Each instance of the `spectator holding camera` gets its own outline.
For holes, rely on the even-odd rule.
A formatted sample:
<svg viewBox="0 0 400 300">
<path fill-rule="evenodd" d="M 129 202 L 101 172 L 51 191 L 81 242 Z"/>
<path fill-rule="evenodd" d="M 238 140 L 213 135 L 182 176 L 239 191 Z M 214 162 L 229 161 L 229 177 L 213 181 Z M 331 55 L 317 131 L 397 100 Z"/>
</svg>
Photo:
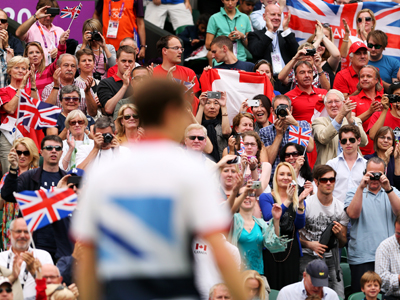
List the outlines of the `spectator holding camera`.
<svg viewBox="0 0 400 300">
<path fill-rule="evenodd" d="M 95 66 L 93 72 L 93 77 L 98 80 L 105 79 L 107 76 L 107 70 L 116 64 L 116 51 L 113 45 L 109 44 L 106 44 L 105 39 L 102 33 L 102 26 L 99 20 L 95 19 L 89 19 L 84 22 L 82 30 L 82 44 L 78 45 L 75 52 L 87 48 L 93 51 L 95 58 Z"/>
<path fill-rule="evenodd" d="M 272 102 L 272 112 L 275 118 L 274 123 L 264 128 L 260 129 L 260 137 L 266 148 L 266 151 L 268 155 L 268 160 L 272 166 L 272 171 L 271 176 L 273 176 L 276 166 L 280 163 L 279 150 L 288 142 L 289 136 L 289 126 L 292 125 L 300 127 L 304 130 L 311 129 L 310 124 L 306 121 L 297 121 L 292 114 L 292 104 L 290 98 L 285 95 L 277 95 Z M 312 137 L 310 137 L 306 152 L 311 153 L 314 148 L 314 141 Z"/>
<path fill-rule="evenodd" d="M 35 41 L 40 43 L 43 47 L 45 64 L 47 67 L 57 56 L 57 48 L 59 44 L 61 35 L 64 31 L 63 29 L 54 25 L 53 22 L 54 18 L 59 14 L 59 6 L 56 0 L 39 0 L 36 6 L 36 13 L 17 28 L 16 32 L 16 36 L 23 41 L 27 43 Z M 54 10 L 47 13 L 48 9 Z M 54 11 L 58 8 L 58 13 Z"/>
<path fill-rule="evenodd" d="M 365 272 L 369 270 L 373 271 L 375 263 L 375 251 L 381 242 L 395 233 L 393 225 L 397 216 L 400 212 L 400 192 L 395 188 L 391 186 L 389 181 L 385 174 L 386 164 L 380 157 L 373 157 L 368 160 L 365 171 L 359 186 L 348 191 L 345 202 L 345 209 L 351 221 L 350 240 L 348 244 L 348 261 L 350 265 L 351 273 L 351 285 L 353 293 L 360 291 L 360 278 Z"/>
</svg>

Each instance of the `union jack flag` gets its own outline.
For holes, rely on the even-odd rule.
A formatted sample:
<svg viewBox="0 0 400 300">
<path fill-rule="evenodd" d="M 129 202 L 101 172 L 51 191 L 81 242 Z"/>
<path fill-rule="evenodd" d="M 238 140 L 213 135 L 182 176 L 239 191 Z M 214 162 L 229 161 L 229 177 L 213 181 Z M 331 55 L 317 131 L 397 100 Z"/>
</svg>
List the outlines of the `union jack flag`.
<svg viewBox="0 0 400 300">
<path fill-rule="evenodd" d="M 48 225 L 54 222 L 62 219 L 70 215 L 77 205 L 77 196 L 72 189 L 57 189 L 47 190 L 41 189 L 34 191 L 24 191 L 20 193 L 14 193 L 15 198 L 19 204 L 21 212 L 27 224 L 28 228 L 31 232 Z"/>
<path fill-rule="evenodd" d="M 309 138 L 311 137 L 311 129 L 306 129 L 295 126 L 294 125 L 290 125 L 289 128 L 289 137 L 288 142 L 291 142 L 302 145 L 302 146 L 307 147 L 309 142 Z"/>
<path fill-rule="evenodd" d="M 82 6 L 81 2 L 79 5 L 71 8 L 67 7 L 66 7 L 60 11 L 60 18 L 72 18 L 76 19 L 79 16 Z"/>
<path fill-rule="evenodd" d="M 54 127 L 57 123 L 57 119 L 60 112 L 61 114 L 61 108 L 32 98 L 22 91 L 21 94 L 18 110 L 18 116 L 17 125 L 23 125 L 27 129 L 28 133 L 30 128 L 38 130 L 49 127 Z"/>
<path fill-rule="evenodd" d="M 342 19 L 346 20 L 353 36 L 357 36 L 357 22 L 356 17 L 358 12 L 363 9 L 368 8 L 374 13 L 376 20 L 376 28 L 386 33 L 388 37 L 388 45 L 383 54 L 400 59 L 400 24 L 399 20 L 400 4 L 393 2 L 361 2 L 343 5 L 336 5 L 327 3 L 321 0 L 287 0 L 287 6 L 291 13 L 291 18 L 289 26 L 293 31 L 299 43 L 304 42 L 315 30 L 316 19 L 323 23 L 327 23 L 331 26 L 334 36 L 336 45 L 340 48 L 345 32 Z"/>
<path fill-rule="evenodd" d="M 241 155 L 245 154 L 245 148 L 243 138 L 244 137 L 240 136 L 240 149 L 237 151 L 239 155 Z"/>
</svg>

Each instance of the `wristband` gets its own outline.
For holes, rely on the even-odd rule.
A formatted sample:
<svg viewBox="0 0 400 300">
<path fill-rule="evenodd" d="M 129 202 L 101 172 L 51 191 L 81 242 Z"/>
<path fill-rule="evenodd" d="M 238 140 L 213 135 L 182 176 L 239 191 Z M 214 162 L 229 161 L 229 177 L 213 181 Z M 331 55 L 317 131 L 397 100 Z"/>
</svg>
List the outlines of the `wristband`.
<svg viewBox="0 0 400 300">
<path fill-rule="evenodd" d="M 324 72 L 324 71 L 321 72 L 317 74 L 320 76 L 325 73 Z"/>
<path fill-rule="evenodd" d="M 36 88 L 32 88 L 31 86 L 31 91 L 35 91 L 36 93 L 37 89 Z"/>
<path fill-rule="evenodd" d="M 59 90 L 61 88 L 57 87 L 54 87 L 53 85 L 53 89 Z"/>
<path fill-rule="evenodd" d="M 388 191 L 385 190 L 386 193 L 388 194 L 392 192 L 393 191 L 393 187 L 390 187 L 392 188 Z"/>
<path fill-rule="evenodd" d="M 228 116 L 228 113 L 224 113 L 224 114 L 221 115 L 223 116 Z"/>
<path fill-rule="evenodd" d="M 305 211 L 305 208 L 302 208 L 298 207 L 298 211 L 303 212 Z"/>
<path fill-rule="evenodd" d="M 349 42 L 349 40 L 343 40 L 343 42 Z"/>
</svg>

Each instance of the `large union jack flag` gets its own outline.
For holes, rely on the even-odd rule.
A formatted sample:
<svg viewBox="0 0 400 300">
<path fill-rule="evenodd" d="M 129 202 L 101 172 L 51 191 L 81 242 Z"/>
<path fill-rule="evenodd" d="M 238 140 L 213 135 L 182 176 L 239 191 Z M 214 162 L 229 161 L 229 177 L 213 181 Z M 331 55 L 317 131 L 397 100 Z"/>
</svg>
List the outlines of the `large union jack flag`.
<svg viewBox="0 0 400 300">
<path fill-rule="evenodd" d="M 21 94 L 18 110 L 18 116 L 17 125 L 23 125 L 29 133 L 30 128 L 38 130 L 49 127 L 54 127 L 57 123 L 57 119 L 60 112 L 61 114 L 61 108 L 32 98 L 22 91 Z"/>
<path fill-rule="evenodd" d="M 71 8 L 67 7 L 63 8 L 60 12 L 60 18 L 72 18 L 76 19 L 79 16 L 82 6 L 81 2 L 79 5 Z"/>
<path fill-rule="evenodd" d="M 76 208 L 77 202 L 77 196 L 72 189 L 61 189 L 45 190 L 42 189 L 34 191 L 24 191 L 20 193 L 13 193 L 20 207 L 21 212 L 25 219 L 29 230 L 32 232 L 36 230 L 68 216 Z"/>
<path fill-rule="evenodd" d="M 336 45 L 340 47 L 345 33 L 342 19 L 346 20 L 350 28 L 352 37 L 357 35 L 357 25 L 356 17 L 358 12 L 363 9 L 367 8 L 373 11 L 377 22 L 375 28 L 384 31 L 388 36 L 388 45 L 383 54 L 400 59 L 400 23 L 399 19 L 400 11 L 400 5 L 394 2 L 361 2 L 343 5 L 336 5 L 327 3 L 321 0 L 287 0 L 287 6 L 291 13 L 291 18 L 289 26 L 294 32 L 299 43 L 304 42 L 315 30 L 316 19 L 322 23 L 326 23 L 330 24 L 334 34 Z"/>
<path fill-rule="evenodd" d="M 311 129 L 306 129 L 302 128 L 292 125 L 290 125 L 289 128 L 289 137 L 288 142 L 290 142 L 302 145 L 302 146 L 307 147 L 309 142 L 309 138 L 311 137 Z"/>
</svg>

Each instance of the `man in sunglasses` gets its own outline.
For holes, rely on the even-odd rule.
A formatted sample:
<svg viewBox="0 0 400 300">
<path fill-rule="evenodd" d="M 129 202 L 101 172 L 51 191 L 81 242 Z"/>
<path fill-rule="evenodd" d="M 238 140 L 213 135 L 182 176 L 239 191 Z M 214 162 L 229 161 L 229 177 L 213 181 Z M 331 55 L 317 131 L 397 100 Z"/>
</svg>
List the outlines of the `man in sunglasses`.
<svg viewBox="0 0 400 300">
<path fill-rule="evenodd" d="M 399 60 L 387 55 L 383 55 L 383 51 L 384 51 L 388 43 L 388 37 L 383 31 L 379 30 L 373 30 L 368 34 L 367 39 L 367 45 L 370 56 L 369 59 L 369 65 L 376 67 L 379 71 L 385 90 L 388 91 L 389 86 L 395 81 L 400 80 L 400 64 Z"/>
<path fill-rule="evenodd" d="M 0 276 L 0 299 L 3 300 L 13 300 L 14 298 L 12 286 L 8 278 Z"/>
<path fill-rule="evenodd" d="M 342 276 L 340 272 L 337 274 L 339 263 L 339 255 L 334 255 L 334 251 L 338 252 L 338 247 L 343 247 L 347 242 L 346 233 L 347 235 L 347 225 L 350 220 L 344 210 L 344 204 L 335 197 L 333 195 L 337 173 L 333 168 L 327 165 L 319 165 L 314 168 L 313 173 L 314 182 L 318 188 L 317 193 L 307 199 L 307 208 L 305 213 L 306 223 L 305 227 L 300 230 L 300 239 L 303 250 L 303 255 L 300 259 L 300 273 L 302 274 L 308 263 L 316 259 L 323 258 L 328 266 L 330 280 L 329 287 L 335 291 L 338 295 L 344 299 L 344 288 Z M 327 246 L 319 242 L 322 234 L 325 230 L 333 221 L 332 231 L 339 242 L 336 247 L 328 250 Z"/>
<path fill-rule="evenodd" d="M 0 9 L 0 48 L 2 48 L 5 52 L 7 47 L 11 48 L 13 51 L 15 56 L 16 55 L 23 55 L 24 49 L 21 43 L 21 41 L 7 31 L 8 27 L 8 16 L 4 10 Z"/>
<path fill-rule="evenodd" d="M 396 217 L 400 212 L 400 192 L 396 188 L 391 186 L 389 181 L 385 174 L 386 166 L 385 162 L 379 157 L 373 157 L 368 160 L 364 174 L 360 183 L 358 186 L 348 191 L 345 202 L 345 209 L 351 221 L 350 239 L 348 245 L 348 261 L 351 271 L 351 281 L 352 293 L 360 292 L 360 278 L 366 271 L 370 270 L 374 271 L 376 249 L 383 240 L 395 234 L 394 225 Z"/>
</svg>

